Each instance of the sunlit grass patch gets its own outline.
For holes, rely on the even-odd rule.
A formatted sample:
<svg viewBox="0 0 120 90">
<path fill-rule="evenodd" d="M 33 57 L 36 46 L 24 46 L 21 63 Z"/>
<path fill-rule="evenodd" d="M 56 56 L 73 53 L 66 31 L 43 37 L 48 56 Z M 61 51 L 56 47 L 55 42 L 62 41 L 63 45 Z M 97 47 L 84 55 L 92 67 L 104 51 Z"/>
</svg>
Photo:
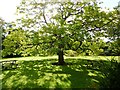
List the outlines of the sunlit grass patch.
<svg viewBox="0 0 120 90">
<path fill-rule="evenodd" d="M 82 56 L 72 57 L 64 56 L 65 59 L 82 59 L 95 60 L 108 60 L 109 59 L 110 61 L 111 58 L 115 58 L 117 61 L 120 57 L 120 56 Z M 50 59 L 56 59 L 59 57 L 57 56 L 51 56 L 43 57 L 33 56 L 35 57 L 32 56 L 30 57 L 24 57 L 10 58 L 4 58 L 1 60 L 19 60 L 30 61 L 37 60 Z"/>
<path fill-rule="evenodd" d="M 19 64 L 18 68 L 12 70 L 6 70 L 2 71 L 2 84 L 3 88 L 99 88 L 99 81 L 102 77 L 103 79 L 102 72 L 98 69 L 100 68 L 94 69 L 91 65 L 89 69 L 87 65 L 88 63 L 89 65 L 88 60 L 90 59 L 78 59 L 80 58 L 73 59 L 69 59 L 69 58 L 64 61 L 71 63 L 71 62 L 73 63 L 72 65 L 60 66 L 52 65 L 52 63 L 57 61 L 57 59 L 49 59 L 25 61 L 24 60 L 20 61 L 19 60 Z M 93 62 L 94 63 L 98 62 L 100 63 L 98 59 L 94 59 Z M 110 63 L 105 60 L 106 61 L 103 61 L 105 64 Z M 103 65 L 101 62 L 100 66 L 103 67 Z M 98 63 L 97 65 L 99 65 Z M 96 67 L 95 65 L 94 67 Z"/>
</svg>

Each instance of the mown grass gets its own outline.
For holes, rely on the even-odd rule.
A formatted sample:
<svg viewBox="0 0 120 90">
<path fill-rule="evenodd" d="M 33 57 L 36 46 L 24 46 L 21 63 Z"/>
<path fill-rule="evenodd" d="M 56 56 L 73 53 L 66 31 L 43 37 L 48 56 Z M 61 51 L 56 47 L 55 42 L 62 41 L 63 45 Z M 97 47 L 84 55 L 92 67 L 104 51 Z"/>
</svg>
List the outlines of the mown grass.
<svg viewBox="0 0 120 90">
<path fill-rule="evenodd" d="M 52 65 L 52 63 L 57 61 L 56 57 L 47 59 L 45 58 L 38 58 L 40 57 L 35 58 L 35 57 L 30 59 L 30 57 L 25 60 L 25 58 L 14 58 L 20 60 L 19 63 L 19 67 L 15 69 L 7 70 L 3 70 L 1 75 L 0 75 L 2 78 L 2 88 L 4 88 L 15 89 L 15 90 L 19 88 L 23 89 L 26 88 L 62 88 L 60 89 L 69 88 L 99 88 L 99 81 L 103 78 L 102 74 L 101 69 L 105 64 L 109 64 L 109 61 L 106 59 L 103 60 L 101 64 L 101 60 L 96 57 L 96 58 L 89 59 L 88 56 L 85 60 L 85 58 L 71 58 L 69 57 L 64 60 L 69 63 L 73 63 L 72 65 L 60 66 Z M 89 62 L 86 60 L 92 60 L 94 64 L 94 66 L 91 66 Z M 9 60 L 11 59 L 6 59 Z"/>
<path fill-rule="evenodd" d="M 95 60 L 111 60 L 111 58 L 115 58 L 116 60 L 120 59 L 120 56 L 82 56 L 72 57 L 68 57 L 64 56 L 65 59 L 69 59 L 67 58 L 72 59 L 82 59 Z M 2 58 L 2 60 L 22 60 L 27 61 L 31 60 L 29 61 L 33 60 L 37 60 L 50 59 L 56 59 L 59 57 L 57 56 L 51 56 L 41 57 L 33 56 L 35 57 L 30 56 L 32 57 L 24 57 L 10 58 Z"/>
</svg>

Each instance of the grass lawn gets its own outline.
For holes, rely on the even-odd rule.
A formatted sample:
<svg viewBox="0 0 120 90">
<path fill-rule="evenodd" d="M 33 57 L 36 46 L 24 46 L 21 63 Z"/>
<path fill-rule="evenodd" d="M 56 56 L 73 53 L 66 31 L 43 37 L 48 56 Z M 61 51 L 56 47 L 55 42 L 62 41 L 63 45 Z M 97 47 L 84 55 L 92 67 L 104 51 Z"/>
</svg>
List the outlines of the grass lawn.
<svg viewBox="0 0 120 90">
<path fill-rule="evenodd" d="M 12 90 L 15 89 L 15 90 L 18 88 L 62 88 L 60 89 L 69 88 L 99 88 L 99 79 L 100 81 L 102 77 L 103 79 L 102 73 L 100 70 L 101 67 L 104 67 L 105 64 L 102 64 L 105 63 L 109 63 L 109 59 L 112 57 L 104 57 L 100 56 L 98 57 L 96 56 L 92 57 L 88 56 L 80 57 L 65 57 L 65 61 L 69 63 L 69 62 L 74 64 L 70 65 L 64 66 L 60 66 L 52 65 L 52 63 L 57 61 L 57 57 L 55 56 L 51 57 L 26 57 L 14 58 L 2 59 L 5 60 L 19 60 L 18 64 L 18 68 L 9 70 L 3 70 L 0 76 L 0 77 L 2 80 L 2 87 L 5 88 L 11 88 Z M 91 64 L 86 60 L 92 60 L 95 65 L 93 66 L 89 65 Z M 119 57 L 115 57 L 117 61 L 118 58 Z M 102 60 L 102 63 L 100 63 L 98 62 Z"/>
</svg>

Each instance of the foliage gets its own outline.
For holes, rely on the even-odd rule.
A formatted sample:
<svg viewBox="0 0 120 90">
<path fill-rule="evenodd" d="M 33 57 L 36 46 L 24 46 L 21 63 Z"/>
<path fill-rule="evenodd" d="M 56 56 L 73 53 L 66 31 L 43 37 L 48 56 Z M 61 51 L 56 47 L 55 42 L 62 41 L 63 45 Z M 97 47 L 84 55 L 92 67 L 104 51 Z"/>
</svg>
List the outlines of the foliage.
<svg viewBox="0 0 120 90">
<path fill-rule="evenodd" d="M 0 20 L 0 47 L 3 47 L 2 42 L 4 41 L 1 41 L 5 38 L 4 33 L 5 29 L 4 24 L 5 26 L 5 22 L 1 17 Z M 0 48 L 0 55 L 1 53 L 1 49 L 3 48 Z"/>
<path fill-rule="evenodd" d="M 19 14 L 24 14 L 24 18 L 23 16 L 21 20 L 19 18 L 19 20 L 24 28 L 31 29 L 31 28 L 39 30 L 38 33 L 38 37 L 34 40 L 40 43 L 38 44 L 40 45 L 43 51 L 44 48 L 44 51 L 55 54 L 60 50 L 58 49 L 65 50 L 71 50 L 75 51 L 80 48 L 80 47 L 85 40 L 87 43 L 98 37 L 103 37 L 106 35 L 110 36 L 110 34 L 106 32 L 109 28 L 109 30 L 113 28 L 108 27 L 113 24 L 115 28 L 117 24 L 116 18 L 116 12 L 111 12 L 113 11 L 106 13 L 105 11 L 101 11 L 101 9 L 102 8 L 98 7 L 98 2 L 94 1 L 90 2 L 72 2 L 72 1 L 61 3 L 63 2 L 57 2 L 57 1 L 53 3 L 47 1 L 43 3 L 44 2 L 31 1 L 33 0 L 25 1 L 23 0 L 17 10 Z M 98 44 L 94 42 L 94 44 L 90 46 L 88 51 L 84 50 L 89 54 L 86 55 L 91 55 L 93 54 L 98 55 L 104 51 L 98 47 L 100 47 L 99 44 Z M 116 23 L 111 22 L 112 20 Z M 48 7 L 51 6 L 51 8 Z M 42 45 L 39 44 L 44 44 Z M 54 13 L 53 11 L 54 9 Z M 115 13 L 115 17 L 114 15 Z"/>
<path fill-rule="evenodd" d="M 17 29 L 12 29 L 10 33 L 7 35 L 6 36 L 4 40 L 3 39 L 3 43 L 4 49 L 3 47 L 2 53 L 3 57 L 10 56 L 21 56 L 22 55 L 24 50 L 26 49 L 24 48 L 28 40 L 26 39 L 28 39 L 25 31 L 20 29 L 20 28 Z"/>
<path fill-rule="evenodd" d="M 74 57 L 77 56 L 77 52 L 72 50 L 66 50 L 65 55 L 68 56 Z"/>
<path fill-rule="evenodd" d="M 120 62 L 118 62 L 113 58 L 112 58 L 109 64 L 104 65 L 104 67 L 102 67 L 102 70 L 104 78 L 100 81 L 100 86 L 101 90 L 103 88 L 120 88 Z"/>
<path fill-rule="evenodd" d="M 120 56 L 120 39 L 115 40 L 114 42 L 112 42 L 110 47 L 108 48 L 112 51 L 112 55 L 115 55 Z"/>
<path fill-rule="evenodd" d="M 21 15 L 22 17 L 17 20 L 17 22 L 6 23 L 1 19 L 0 23 L 2 23 L 3 30 L 2 35 L 2 43 L 3 41 L 2 48 L 2 57 L 12 56 L 10 57 L 12 57 L 16 55 L 19 56 L 37 56 L 56 55 L 61 49 L 65 54 L 65 52 L 69 53 L 70 56 L 83 55 L 119 55 L 120 51 L 119 36 L 119 22 L 117 12 L 116 10 L 107 12 L 101 10 L 101 8 L 97 5 L 99 4 L 96 0 L 89 2 L 84 2 L 84 0 L 80 2 L 74 2 L 70 0 L 67 2 L 50 2 L 44 1 L 46 2 L 41 2 L 34 0 L 22 0 L 20 6 L 18 6 L 17 10 L 17 14 Z M 104 37 L 111 39 L 112 40 L 110 43 L 106 43 L 102 40 L 99 38 Z M 72 54 L 77 54 L 75 55 Z"/>
</svg>

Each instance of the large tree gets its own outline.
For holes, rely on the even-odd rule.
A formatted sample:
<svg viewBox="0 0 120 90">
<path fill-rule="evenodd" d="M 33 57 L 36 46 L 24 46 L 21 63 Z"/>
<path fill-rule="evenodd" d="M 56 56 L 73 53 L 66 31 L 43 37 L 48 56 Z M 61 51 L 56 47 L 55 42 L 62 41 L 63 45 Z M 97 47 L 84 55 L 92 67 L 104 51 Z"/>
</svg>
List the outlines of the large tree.
<svg viewBox="0 0 120 90">
<path fill-rule="evenodd" d="M 61 65 L 65 64 L 64 57 L 64 51 L 67 50 L 76 50 L 81 46 L 83 41 L 90 41 L 95 37 L 103 37 L 104 33 L 105 35 L 107 25 L 113 20 L 113 16 L 110 16 L 110 14 L 100 10 L 102 9 L 97 5 L 100 4 L 96 1 L 85 2 L 84 0 L 79 2 L 71 1 L 73 0 L 68 0 L 68 2 L 60 2 L 56 1 L 52 2 L 36 0 L 23 0 L 18 8 L 18 14 L 21 14 L 23 17 L 20 19 L 18 19 L 19 23 L 21 23 L 22 27 L 27 30 L 33 30 L 33 29 L 38 31 L 37 43 L 35 44 L 40 45 L 41 43 L 41 48 L 46 51 L 52 53 L 57 53 L 58 55 L 58 64 Z"/>
</svg>

